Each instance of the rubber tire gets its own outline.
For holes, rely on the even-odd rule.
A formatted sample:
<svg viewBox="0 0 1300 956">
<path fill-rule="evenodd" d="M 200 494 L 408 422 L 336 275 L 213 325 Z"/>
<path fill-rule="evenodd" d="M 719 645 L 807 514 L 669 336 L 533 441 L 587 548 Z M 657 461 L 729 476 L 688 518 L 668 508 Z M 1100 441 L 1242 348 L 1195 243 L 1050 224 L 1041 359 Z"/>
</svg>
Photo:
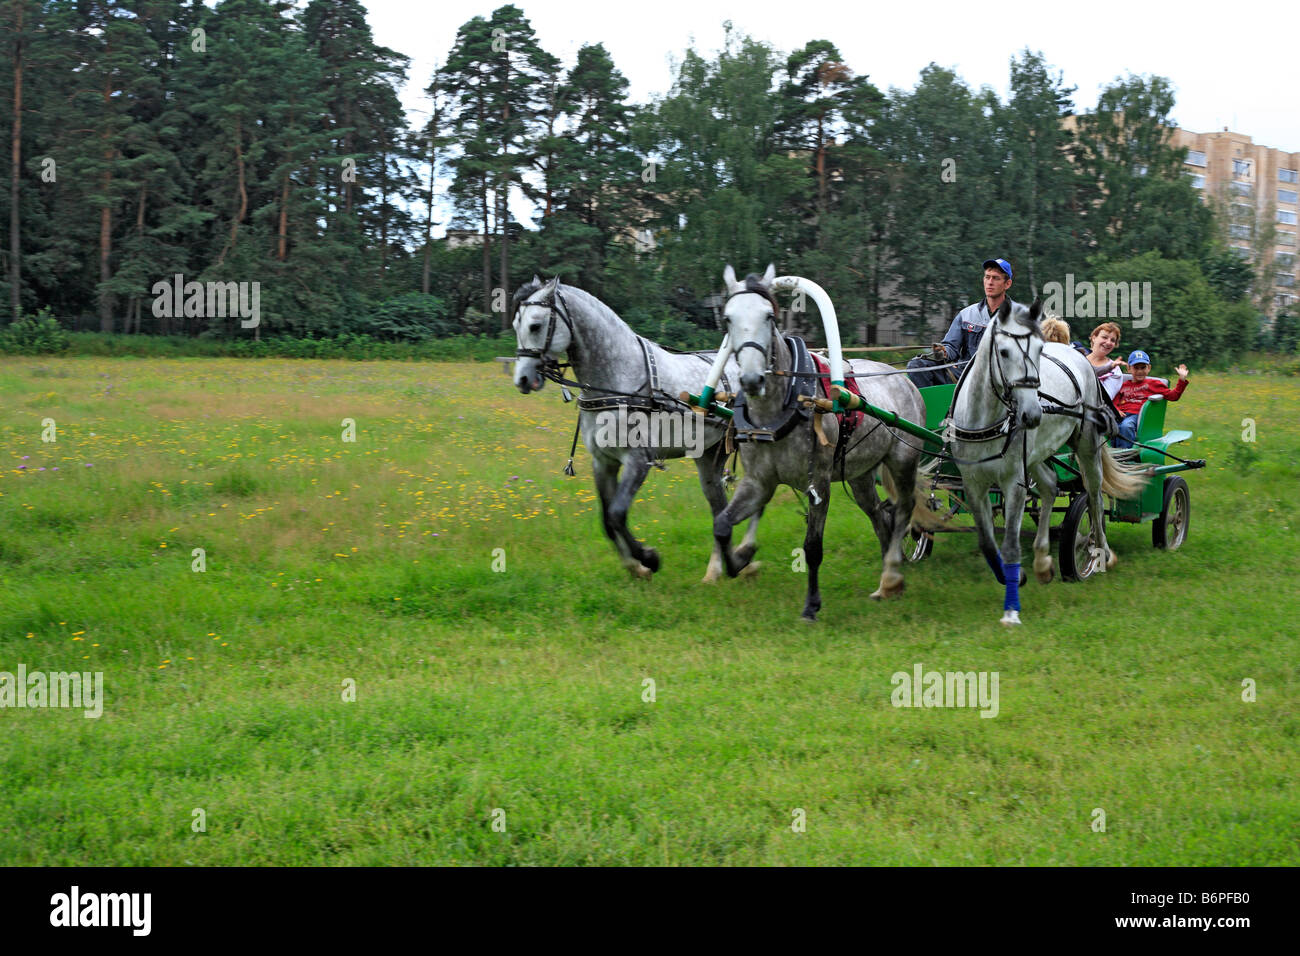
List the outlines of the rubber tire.
<svg viewBox="0 0 1300 956">
<path fill-rule="evenodd" d="M 1088 515 L 1088 494 L 1080 494 L 1072 498 L 1066 512 L 1059 531 L 1058 566 L 1064 581 L 1083 581 L 1092 573 L 1081 573 L 1076 560 L 1075 545 L 1081 524 Z"/>
<path fill-rule="evenodd" d="M 1154 548 L 1171 551 L 1177 550 L 1185 541 L 1190 528 L 1190 489 L 1182 476 L 1170 475 L 1165 477 L 1162 513 L 1154 521 L 1152 527 L 1152 540 Z M 1181 526 L 1171 532 L 1170 528 L 1171 506 L 1176 506 L 1175 514 L 1181 514 L 1182 519 Z"/>
</svg>

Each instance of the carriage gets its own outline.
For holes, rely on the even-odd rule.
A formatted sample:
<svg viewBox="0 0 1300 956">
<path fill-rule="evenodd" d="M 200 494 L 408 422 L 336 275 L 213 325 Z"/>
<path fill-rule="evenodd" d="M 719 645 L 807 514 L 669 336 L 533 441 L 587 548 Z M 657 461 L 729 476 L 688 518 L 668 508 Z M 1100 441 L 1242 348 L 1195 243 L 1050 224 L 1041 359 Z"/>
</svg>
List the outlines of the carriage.
<svg viewBox="0 0 1300 956">
<path fill-rule="evenodd" d="M 1136 500 L 1111 499 L 1104 520 L 1128 523 L 1152 522 L 1152 546 L 1166 550 L 1177 550 L 1186 539 L 1190 520 L 1190 490 L 1185 479 L 1175 472 L 1203 468 L 1206 461 L 1179 458 L 1168 449 L 1192 437 L 1188 430 L 1165 431 L 1166 400 L 1149 400 L 1141 410 L 1134 449 L 1136 461 L 1148 466 L 1152 478 Z M 1079 471 L 1068 448 L 1051 459 L 1058 477 L 1057 498 L 1048 504 L 1054 514 L 1064 515 L 1051 534 L 1059 545 L 1058 560 L 1061 573 L 1066 580 L 1085 580 L 1099 569 L 1092 551 L 1087 502 Z M 924 440 L 927 457 L 934 458 L 942 453 L 941 426 L 949 410 L 956 385 L 948 384 L 920 388 L 926 408 L 925 429 L 913 433 Z M 932 475 L 930 507 L 952 518 L 967 510 L 961 474 L 951 461 L 939 461 Z M 906 554 L 911 561 L 919 561 L 931 554 L 935 534 L 973 532 L 973 528 L 956 525 L 933 531 L 911 530 Z M 1043 502 L 1032 491 L 1028 511 L 1035 521 Z M 1001 494 L 996 489 L 991 492 L 995 513 L 1001 509 Z"/>
<path fill-rule="evenodd" d="M 1059 524 L 1050 528 L 1050 539 L 1057 542 L 1059 569 L 1066 580 L 1082 580 L 1105 568 L 1114 555 L 1105 544 L 1105 524 L 1110 521 L 1129 523 L 1151 522 L 1153 546 L 1174 551 L 1184 543 L 1190 522 L 1190 490 L 1184 478 L 1175 473 L 1204 467 L 1205 461 L 1183 459 L 1169 450 L 1192 436 L 1187 430 L 1164 431 L 1167 402 L 1153 398 L 1142 407 L 1133 451 L 1105 456 L 1123 462 L 1124 472 L 1147 479 L 1127 483 L 1127 490 L 1099 499 L 1090 511 L 1084 469 L 1069 446 L 1050 454 L 1042 449 L 1056 488 L 1048 501 L 1039 496 L 1040 479 L 1030 485 L 1028 471 L 1022 484 L 1029 492 L 1014 504 L 1017 528 L 1023 508 L 1037 525 L 1043 508 L 1050 509 L 1048 525 L 1056 514 L 1063 515 Z M 995 433 L 991 428 L 980 433 L 944 432 L 954 408 L 956 384 L 920 388 L 926 421 L 911 421 L 850 394 L 845 379 L 853 379 L 844 361 L 833 304 L 817 284 L 793 275 L 773 280 L 772 289 L 803 290 L 817 302 L 825 327 L 834 398 L 801 395 L 799 400 L 822 413 L 860 411 L 922 443 L 924 460 L 929 460 L 929 508 L 944 518 L 942 528 L 911 528 L 907 557 L 919 561 L 931 553 L 936 534 L 977 531 L 952 521 L 957 515 L 979 511 L 1006 519 L 1004 496 L 997 483 L 978 494 L 990 498 L 986 505 L 970 497 L 969 481 L 959 467 L 1002 458 L 1011 440 L 1012 418 L 1008 417 L 1001 433 L 1009 436 L 1000 453 L 975 461 L 958 462 L 952 455 L 951 434 L 958 434 L 963 441 L 986 441 Z M 700 396 L 689 396 L 693 404 L 710 408 L 713 391 L 708 386 Z M 1019 611 L 1014 585 L 1008 584 L 1008 611 Z M 1044 407 L 1043 413 L 1083 415 L 1061 407 Z M 1004 617 L 1004 623 L 1019 623 L 1017 613 Z M 985 541 L 980 544 L 991 564 L 995 564 Z M 1101 528 L 1090 526 L 1099 515 Z M 724 339 L 722 355 L 730 344 Z"/>
</svg>

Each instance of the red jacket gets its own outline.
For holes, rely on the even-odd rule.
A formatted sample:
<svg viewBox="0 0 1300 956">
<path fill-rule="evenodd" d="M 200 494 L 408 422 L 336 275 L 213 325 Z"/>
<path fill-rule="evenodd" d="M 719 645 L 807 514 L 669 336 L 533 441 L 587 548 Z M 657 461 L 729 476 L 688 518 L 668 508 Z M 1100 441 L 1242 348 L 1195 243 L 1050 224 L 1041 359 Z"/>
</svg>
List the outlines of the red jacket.
<svg viewBox="0 0 1300 956">
<path fill-rule="evenodd" d="M 1170 389 L 1149 376 L 1141 382 L 1125 381 L 1113 401 L 1117 409 L 1123 415 L 1137 414 L 1144 403 L 1155 395 L 1169 401 L 1178 401 L 1188 384 L 1188 379 L 1180 379 L 1175 387 Z"/>
</svg>

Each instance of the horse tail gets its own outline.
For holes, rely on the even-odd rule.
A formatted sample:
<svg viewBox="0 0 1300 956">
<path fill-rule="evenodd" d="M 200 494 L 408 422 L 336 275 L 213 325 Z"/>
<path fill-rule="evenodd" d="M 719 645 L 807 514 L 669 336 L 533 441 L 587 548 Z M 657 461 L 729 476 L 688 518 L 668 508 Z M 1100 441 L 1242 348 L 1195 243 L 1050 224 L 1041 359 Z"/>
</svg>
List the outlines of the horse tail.
<svg viewBox="0 0 1300 956">
<path fill-rule="evenodd" d="M 1101 457 L 1102 491 L 1107 495 L 1124 500 L 1136 498 L 1146 485 L 1149 478 L 1148 466 L 1120 462 L 1115 458 L 1113 449 L 1107 444 L 1100 447 Z"/>
<path fill-rule="evenodd" d="M 930 507 L 929 494 L 924 490 L 922 481 L 917 481 L 914 486 L 912 507 L 910 521 L 912 526 L 921 530 L 932 531 L 939 530 L 947 526 L 951 519 L 942 517 Z M 896 513 L 902 509 L 903 503 L 899 501 L 899 494 L 887 467 L 880 467 L 880 474 L 886 493 L 895 507 Z M 922 478 L 932 471 L 931 464 L 918 468 L 917 477 Z"/>
</svg>

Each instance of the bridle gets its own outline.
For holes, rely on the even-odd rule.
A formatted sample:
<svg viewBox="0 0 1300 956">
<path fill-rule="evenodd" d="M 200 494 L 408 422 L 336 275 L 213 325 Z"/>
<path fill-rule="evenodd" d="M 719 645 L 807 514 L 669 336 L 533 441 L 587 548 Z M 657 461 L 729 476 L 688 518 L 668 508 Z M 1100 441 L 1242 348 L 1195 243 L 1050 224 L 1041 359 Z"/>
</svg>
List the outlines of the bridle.
<svg viewBox="0 0 1300 956">
<path fill-rule="evenodd" d="M 988 331 L 991 337 L 990 345 L 995 373 L 991 380 L 996 398 L 1013 413 L 1016 409 L 1011 400 L 1013 391 L 1018 388 L 1033 388 L 1036 392 L 1041 384 L 1038 366 L 1030 360 L 1030 339 L 1041 334 L 1034 329 L 1021 333 L 1012 332 L 1002 329 L 999 322 L 994 322 Z M 1016 381 L 1009 382 L 1002 368 L 1000 354 L 997 347 L 997 336 L 1013 339 L 1023 358 L 1026 374 Z M 1001 387 L 997 383 L 996 379 L 1001 379 Z"/>
<path fill-rule="evenodd" d="M 774 341 L 779 332 L 776 322 L 776 317 L 779 313 L 779 307 L 770 290 L 750 288 L 743 288 L 729 294 L 723 307 L 724 323 L 729 332 L 730 326 L 730 318 L 726 317 L 726 303 L 736 296 L 750 293 L 762 296 L 768 301 L 772 310 L 768 318 L 772 330 L 766 347 L 752 340 L 741 343 L 732 350 L 737 362 L 744 349 L 752 348 L 762 352 L 764 356 L 765 368 L 770 369 L 771 363 L 771 353 Z"/>
<path fill-rule="evenodd" d="M 538 302 L 522 301 L 516 308 L 516 321 L 526 305 L 548 308 L 548 321 L 544 343 L 540 349 L 516 348 L 516 358 L 533 358 L 540 361 L 542 375 L 549 378 L 559 373 L 560 364 L 556 358 L 549 355 L 557 324 L 557 315 L 568 329 L 570 337 L 570 349 L 576 340 L 573 324 L 569 317 L 569 310 L 557 282 L 550 301 Z"/>
</svg>

